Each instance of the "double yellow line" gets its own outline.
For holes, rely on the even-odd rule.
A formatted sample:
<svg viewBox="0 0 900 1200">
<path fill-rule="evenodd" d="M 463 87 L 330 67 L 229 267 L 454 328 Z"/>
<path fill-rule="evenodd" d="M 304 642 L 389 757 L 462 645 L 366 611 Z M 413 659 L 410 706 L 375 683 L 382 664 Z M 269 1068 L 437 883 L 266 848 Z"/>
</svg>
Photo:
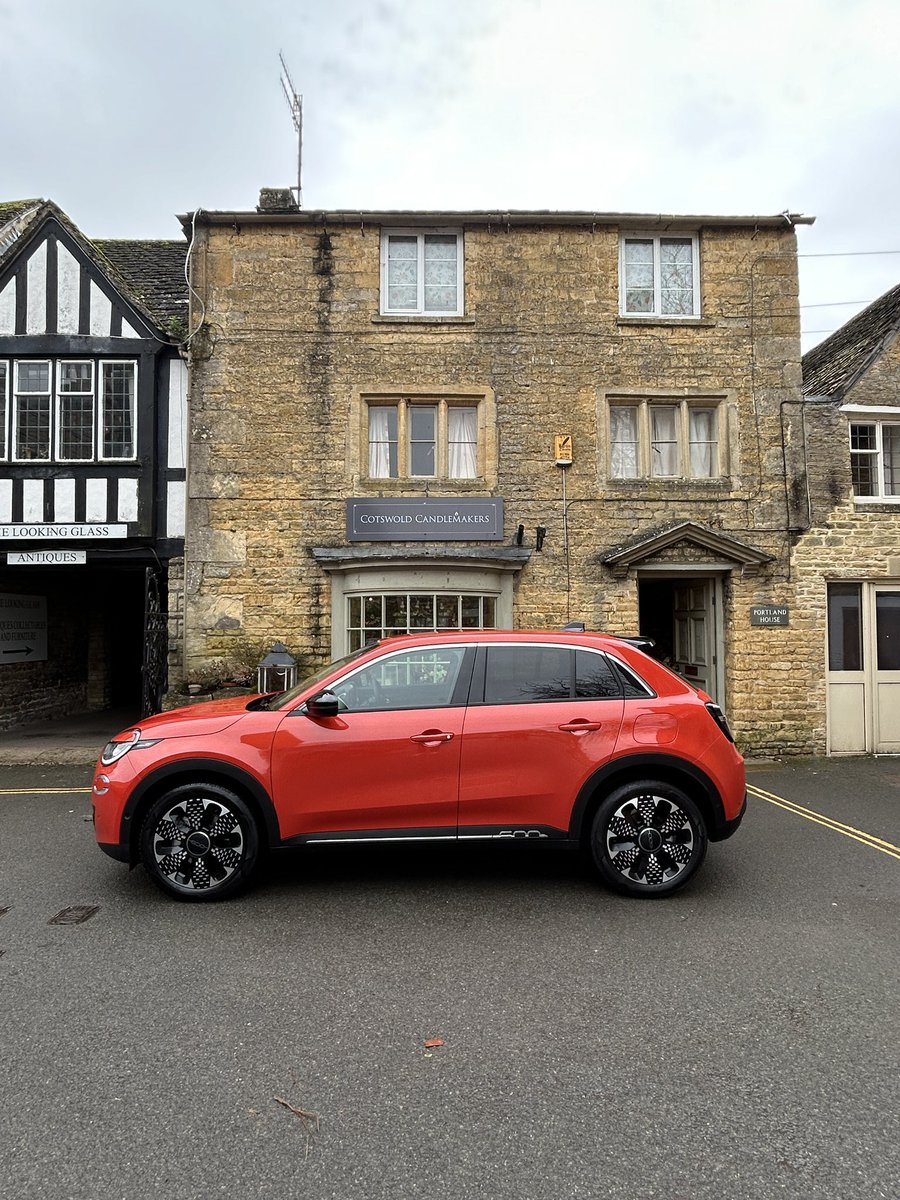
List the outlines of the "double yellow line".
<svg viewBox="0 0 900 1200">
<path fill-rule="evenodd" d="M 0 796 L 27 795 L 52 795 L 75 794 L 91 794 L 91 788 L 20 788 L 16 789 L 0 789 Z"/>
<path fill-rule="evenodd" d="M 807 808 L 750 784 L 747 788 L 747 793 L 823 826 L 859 842 L 864 845 L 900 860 L 900 847 L 860 830 L 842 823 L 813 810 Z"/>
</svg>

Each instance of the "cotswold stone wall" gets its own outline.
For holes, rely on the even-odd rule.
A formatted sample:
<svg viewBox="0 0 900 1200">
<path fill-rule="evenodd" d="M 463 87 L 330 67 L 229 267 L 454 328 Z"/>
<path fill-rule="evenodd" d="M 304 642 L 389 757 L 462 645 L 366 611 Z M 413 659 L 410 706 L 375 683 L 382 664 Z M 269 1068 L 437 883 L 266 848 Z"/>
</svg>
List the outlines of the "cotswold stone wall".
<svg viewBox="0 0 900 1200">
<path fill-rule="evenodd" d="M 521 522 L 531 547 L 537 525 L 546 527 L 546 540 L 515 579 L 514 625 L 551 628 L 579 618 L 595 629 L 637 633 L 637 584 L 633 573 L 619 580 L 599 560 L 603 553 L 657 527 L 688 519 L 722 531 L 772 556 L 753 578 L 734 570 L 725 576 L 726 682 L 729 712 L 741 738 L 751 749 L 809 750 L 819 735 L 817 711 L 808 704 L 810 647 L 823 632 L 798 612 L 790 552 L 803 516 L 805 482 L 785 486 L 785 468 L 803 470 L 798 409 L 800 376 L 796 252 L 793 230 L 709 227 L 700 231 L 702 318 L 687 323 L 621 319 L 618 315 L 618 228 L 610 225 L 508 227 L 481 225 L 465 230 L 465 317 L 438 321 L 379 318 L 380 233 L 378 227 L 254 221 L 200 227 L 194 259 L 194 286 L 205 304 L 206 328 L 193 347 L 184 652 L 186 677 L 248 642 L 283 640 L 294 653 L 324 659 L 331 651 L 330 581 L 311 556 L 311 548 L 345 545 L 345 499 L 352 495 L 423 495 L 424 486 L 365 478 L 365 396 L 472 394 L 495 414 L 484 434 L 485 476 L 474 483 L 430 483 L 428 495 L 494 494 L 504 498 L 507 545 Z M 614 481 L 609 478 L 607 398 L 629 396 L 711 397 L 720 402 L 728 468 L 725 479 L 697 481 Z M 786 630 L 750 628 L 749 607 L 757 602 L 791 605 L 792 623 Z M 554 434 L 571 434 L 575 458 L 564 477 L 552 454 Z"/>
</svg>

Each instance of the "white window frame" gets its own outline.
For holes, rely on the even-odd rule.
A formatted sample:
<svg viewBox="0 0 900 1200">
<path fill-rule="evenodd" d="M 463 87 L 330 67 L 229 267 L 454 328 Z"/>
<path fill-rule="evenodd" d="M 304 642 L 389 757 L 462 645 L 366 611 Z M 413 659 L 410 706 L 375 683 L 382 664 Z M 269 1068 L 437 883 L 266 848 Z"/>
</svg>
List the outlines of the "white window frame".
<svg viewBox="0 0 900 1200">
<path fill-rule="evenodd" d="M 727 448 L 726 429 L 727 409 L 724 397 L 616 396 L 608 397 L 606 406 L 607 446 L 606 464 L 608 477 L 612 482 L 625 483 L 636 481 L 675 482 L 693 485 L 721 482 L 727 477 Z M 654 474 L 652 460 L 652 432 L 651 411 L 655 408 L 674 408 L 676 412 L 676 430 L 678 465 L 677 473 L 670 475 Z M 618 475 L 614 473 L 611 411 L 616 408 L 637 409 L 637 471 L 635 475 Z M 715 473 L 711 475 L 695 475 L 691 473 L 690 411 L 714 411 L 716 416 L 716 446 Z"/>
<path fill-rule="evenodd" d="M 619 274 L 620 316 L 636 320 L 647 319 L 675 322 L 696 319 L 701 316 L 700 277 L 700 240 L 698 234 L 689 232 L 645 233 L 637 231 L 620 232 L 619 245 Z M 688 313 L 662 313 L 661 263 L 660 246 L 663 241 L 690 241 L 692 248 L 692 310 Z M 653 241 L 653 311 L 630 311 L 627 306 L 625 246 L 629 241 Z"/>
<path fill-rule="evenodd" d="M 875 476 L 878 490 L 877 494 L 869 496 L 859 495 L 854 492 L 851 477 L 851 492 L 854 504 L 873 504 L 900 505 L 900 494 L 885 494 L 884 489 L 884 468 L 883 431 L 885 426 L 895 426 L 900 428 L 900 409 L 886 406 L 848 406 L 840 408 L 848 417 L 847 442 L 851 465 L 853 455 L 864 454 L 874 458 L 876 463 Z M 876 448 L 871 451 L 860 451 L 852 448 L 852 429 L 854 425 L 873 425 L 876 432 Z"/>
<path fill-rule="evenodd" d="M 132 463 L 138 460 L 138 396 L 139 376 L 137 359 L 129 358 L 44 356 L 32 358 L 4 358 L 7 378 L 5 394 L 0 389 L 0 415 L 3 419 L 6 433 L 6 453 L 0 456 L 0 460 L 18 464 L 35 463 L 56 463 L 68 465 Z M 92 457 L 80 459 L 60 457 L 60 368 L 62 363 L 78 363 L 89 362 L 93 368 L 93 388 L 92 393 L 94 405 L 93 434 L 94 441 Z M 131 401 L 132 454 L 126 456 L 106 456 L 102 455 L 103 441 L 103 403 L 102 384 L 104 368 L 108 365 L 130 367 L 133 383 Z M 14 454 L 18 440 L 19 408 L 16 398 L 20 395 L 48 396 L 49 405 L 49 440 L 47 456 L 39 459 L 23 458 Z M 49 392 L 21 393 L 18 389 L 19 366 L 46 363 L 49 368 Z"/>
<path fill-rule="evenodd" d="M 418 395 L 414 397 L 404 396 L 367 396 L 363 409 L 365 417 L 364 442 L 365 448 L 365 477 L 370 481 L 393 480 L 428 480 L 454 482 L 470 482 L 483 479 L 485 453 L 482 417 L 482 399 L 477 396 L 462 396 L 458 398 Z M 369 411 L 373 408 L 397 408 L 397 476 L 376 476 L 369 473 Z M 476 462 L 474 475 L 459 477 L 449 475 L 449 412 L 451 408 L 474 409 L 476 417 Z M 422 407 L 436 410 L 435 474 L 430 475 L 412 475 L 411 470 L 410 409 Z"/>
<path fill-rule="evenodd" d="M 381 282 L 380 311 L 383 316 L 421 316 L 435 319 L 464 316 L 464 239 L 462 230 L 455 228 L 384 228 L 381 233 Z M 428 310 L 425 306 L 424 252 L 426 236 L 455 237 L 457 250 L 456 259 L 456 279 L 457 305 L 455 309 Z M 388 266 L 389 258 L 389 244 L 392 237 L 417 238 L 417 302 L 414 308 L 390 308 L 389 303 Z"/>
<path fill-rule="evenodd" d="M 95 360 L 83 358 L 58 358 L 52 362 L 54 403 L 53 408 L 53 461 L 61 463 L 83 463 L 95 461 L 97 449 L 97 364 Z M 90 394 L 94 408 L 92 422 L 92 454 L 85 458 L 63 458 L 61 452 L 61 441 L 62 429 L 61 412 L 63 396 L 76 395 L 86 396 Z M 81 365 L 86 364 L 91 367 L 91 393 L 61 393 L 61 367 L 65 365 Z"/>
</svg>

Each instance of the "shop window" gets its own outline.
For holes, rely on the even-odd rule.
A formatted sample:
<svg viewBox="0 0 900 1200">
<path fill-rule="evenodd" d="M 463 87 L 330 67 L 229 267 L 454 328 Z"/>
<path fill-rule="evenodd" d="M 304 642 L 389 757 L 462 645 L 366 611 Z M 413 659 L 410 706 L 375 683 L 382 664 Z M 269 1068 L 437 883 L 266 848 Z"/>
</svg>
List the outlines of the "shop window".
<svg viewBox="0 0 900 1200">
<path fill-rule="evenodd" d="M 351 653 L 369 642 L 405 633 L 496 628 L 496 597 L 492 595 L 461 593 L 418 593 L 394 592 L 347 596 L 347 648 Z"/>
</svg>

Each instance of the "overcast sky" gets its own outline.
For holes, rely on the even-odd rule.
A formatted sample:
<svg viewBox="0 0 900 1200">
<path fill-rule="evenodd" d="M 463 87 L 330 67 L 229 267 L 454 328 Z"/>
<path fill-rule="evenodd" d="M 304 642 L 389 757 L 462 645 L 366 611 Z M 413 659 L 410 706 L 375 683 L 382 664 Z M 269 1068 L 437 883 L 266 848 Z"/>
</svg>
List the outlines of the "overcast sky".
<svg viewBox="0 0 900 1200">
<path fill-rule="evenodd" d="M 194 209 L 254 209 L 260 187 L 296 184 L 296 140 L 280 84 L 279 49 L 304 100 L 303 200 L 305 208 L 495 208 L 736 214 L 806 212 L 818 221 L 799 232 L 804 350 L 900 280 L 900 154 L 900 5 L 891 0 L 436 0 L 0 0 L 0 199 L 51 198 L 91 237 L 179 237 L 174 215 Z"/>
</svg>

